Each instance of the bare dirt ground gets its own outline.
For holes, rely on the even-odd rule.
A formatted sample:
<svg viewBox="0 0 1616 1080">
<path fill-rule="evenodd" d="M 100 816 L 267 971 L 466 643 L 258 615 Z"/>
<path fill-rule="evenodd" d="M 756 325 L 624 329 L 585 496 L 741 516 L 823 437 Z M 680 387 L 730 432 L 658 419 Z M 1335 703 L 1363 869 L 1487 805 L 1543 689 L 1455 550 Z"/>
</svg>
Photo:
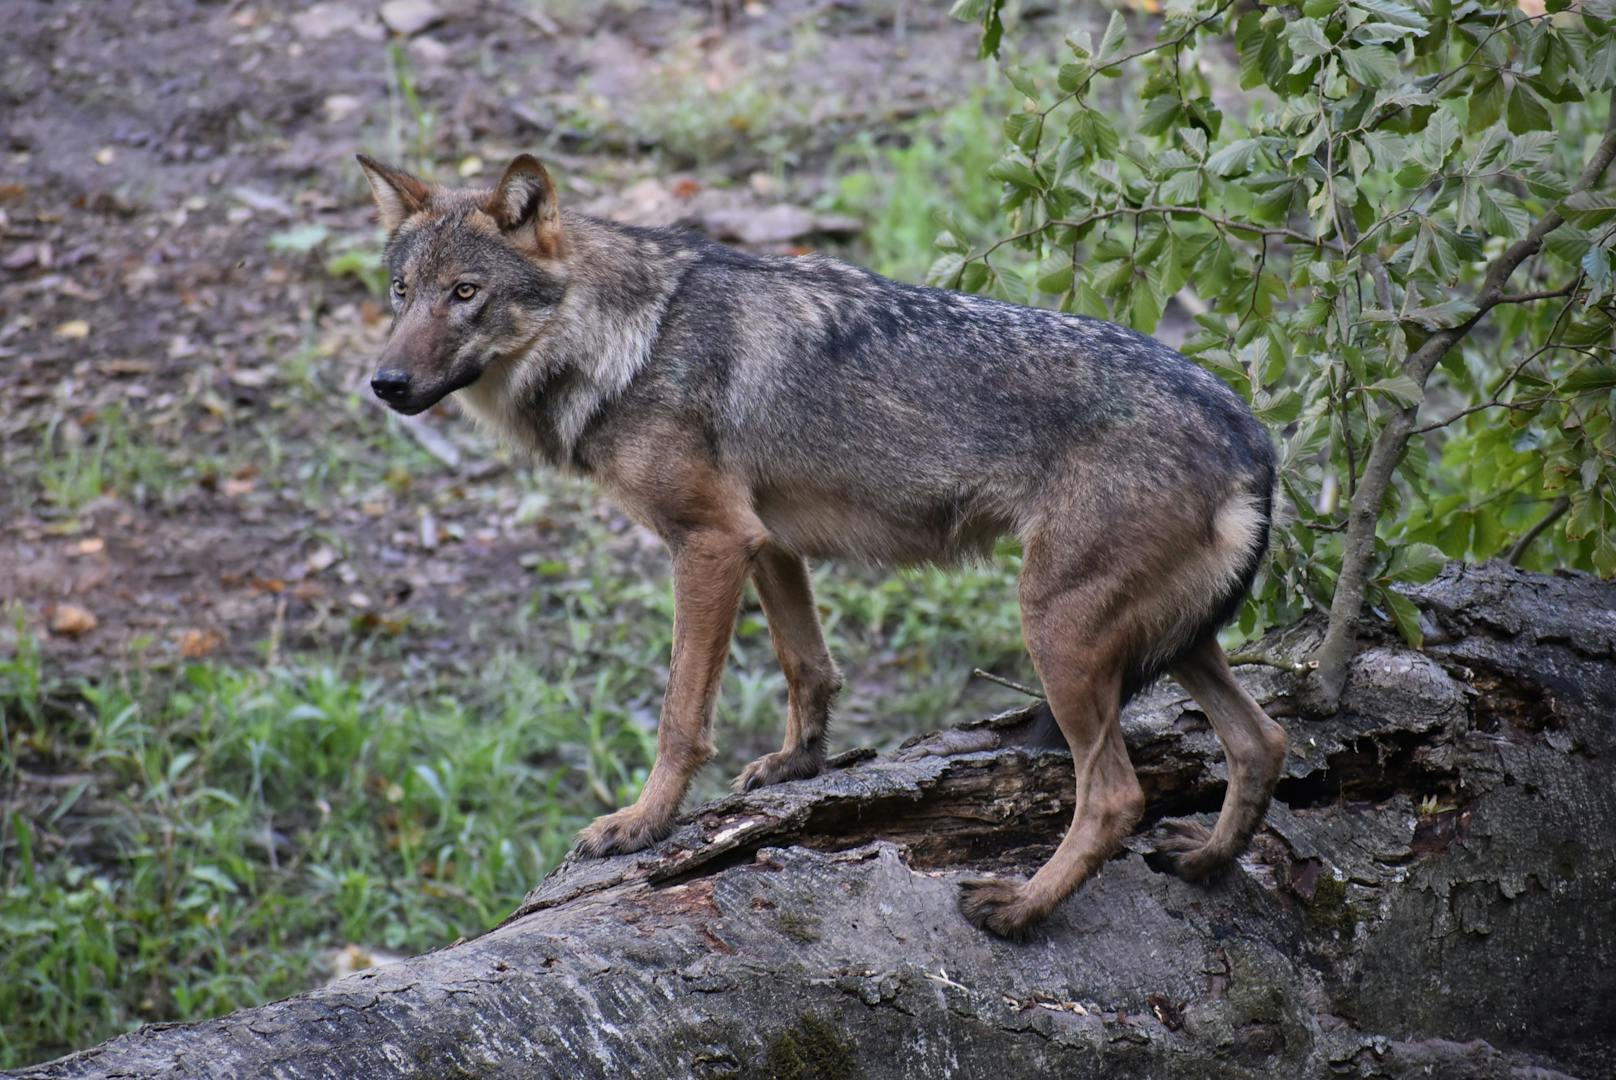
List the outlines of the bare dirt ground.
<svg viewBox="0 0 1616 1080">
<path fill-rule="evenodd" d="M 663 573 L 657 549 L 584 488 L 540 477 L 498 456 L 449 405 L 426 417 L 419 436 L 358 393 L 386 331 L 382 311 L 361 280 L 376 244 L 372 207 L 351 155 L 360 149 L 453 179 L 456 170 L 491 182 L 506 154 L 530 148 L 553 163 L 574 203 L 636 220 L 684 220 L 764 246 L 819 245 L 859 224 L 811 210 L 843 139 L 958 100 L 978 74 L 974 31 L 927 5 L 818 2 L 538 4 L 520 0 L 442 0 L 415 26 L 401 6 L 342 0 L 313 4 L 23 0 L 8 6 L 0 83 L 0 394 L 0 590 L 56 671 L 83 675 L 133 660 L 166 665 L 185 657 L 251 658 L 348 647 L 356 637 L 386 638 L 385 656 L 410 667 L 466 664 L 467 645 L 508 632 L 534 598 L 535 573 L 587 543 L 605 545 L 627 572 Z"/>
</svg>

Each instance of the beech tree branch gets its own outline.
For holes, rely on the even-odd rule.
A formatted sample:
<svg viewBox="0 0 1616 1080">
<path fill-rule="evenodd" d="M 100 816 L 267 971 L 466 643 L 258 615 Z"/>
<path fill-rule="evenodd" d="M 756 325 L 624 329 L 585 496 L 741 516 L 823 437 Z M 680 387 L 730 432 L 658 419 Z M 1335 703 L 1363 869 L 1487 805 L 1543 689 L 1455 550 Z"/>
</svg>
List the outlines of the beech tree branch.
<svg viewBox="0 0 1616 1080">
<path fill-rule="evenodd" d="M 1336 584 L 1326 635 L 1315 657 L 1319 663 L 1314 710 L 1334 710 L 1342 695 L 1357 634 L 1357 626 L 1374 563 L 1376 530 L 1391 478 L 1415 429 L 1420 400 L 1391 414 L 1374 442 L 1350 504 L 1341 571 Z M 1474 300 L 1476 312 L 1459 325 L 1436 331 L 1406 358 L 1402 371 L 1423 391 L 1431 372 L 1446 353 L 1469 333 L 1495 305 L 1506 301 L 1505 287 L 1516 268 L 1539 251 L 1545 238 L 1565 222 L 1558 210 L 1551 210 L 1490 264 Z M 1573 193 L 1592 189 L 1616 157 L 1616 98 L 1614 94 L 1604 133 L 1572 188 Z"/>
</svg>

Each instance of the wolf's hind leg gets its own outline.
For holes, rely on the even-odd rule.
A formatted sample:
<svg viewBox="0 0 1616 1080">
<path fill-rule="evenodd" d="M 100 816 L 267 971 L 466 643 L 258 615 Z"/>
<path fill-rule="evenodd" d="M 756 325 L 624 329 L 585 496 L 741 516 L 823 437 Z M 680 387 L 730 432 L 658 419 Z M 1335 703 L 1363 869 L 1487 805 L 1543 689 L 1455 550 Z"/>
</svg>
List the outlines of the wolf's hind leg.
<svg viewBox="0 0 1616 1080">
<path fill-rule="evenodd" d="M 1117 610 L 1119 582 L 1103 579 L 1049 591 L 1050 584 L 1069 580 L 1065 565 L 1053 566 L 1040 546 L 1029 543 L 1021 588 L 1023 634 L 1059 728 L 1073 754 L 1076 789 L 1074 820 L 1052 858 L 1025 883 L 1002 879 L 971 880 L 962 885 L 961 909 L 969 919 L 1001 936 L 1020 937 L 1074 891 L 1116 851 L 1144 810 L 1145 799 L 1123 742 L 1120 724 L 1121 687 L 1126 656 L 1126 619 L 1103 617 Z"/>
<path fill-rule="evenodd" d="M 776 652 L 787 681 L 789 701 L 784 747 L 749 764 L 732 783 L 733 790 L 744 791 L 766 785 L 815 776 L 823 765 L 829 710 L 842 682 L 824 641 L 805 559 L 768 544 L 754 560 L 753 579 L 762 602 Z"/>
<path fill-rule="evenodd" d="M 1224 869 L 1243 851 L 1263 817 L 1285 761 L 1286 734 L 1236 682 L 1217 640 L 1209 639 L 1171 667 L 1170 673 L 1205 711 L 1224 748 L 1230 777 L 1216 826 L 1210 831 L 1195 823 L 1184 821 L 1165 823 L 1166 838 L 1159 844 L 1153 861 L 1192 881 L 1206 880 Z"/>
</svg>

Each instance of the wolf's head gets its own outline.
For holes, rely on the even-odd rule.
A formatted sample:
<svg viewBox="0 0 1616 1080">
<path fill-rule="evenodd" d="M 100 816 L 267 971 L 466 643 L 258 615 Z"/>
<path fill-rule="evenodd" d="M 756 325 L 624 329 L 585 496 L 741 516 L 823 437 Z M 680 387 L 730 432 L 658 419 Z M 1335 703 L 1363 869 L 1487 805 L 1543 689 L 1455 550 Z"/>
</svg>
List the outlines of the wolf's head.
<svg viewBox="0 0 1616 1080">
<path fill-rule="evenodd" d="M 520 355 L 538 340 L 566 290 L 569 277 L 556 191 L 542 164 L 526 153 L 513 159 L 493 190 L 431 188 L 415 177 L 358 155 L 389 235 L 384 257 L 390 274 L 390 298 L 394 317 L 391 333 L 371 382 L 375 394 L 396 411 L 409 415 L 422 412 L 452 392 L 475 383 L 495 360 Z"/>
</svg>

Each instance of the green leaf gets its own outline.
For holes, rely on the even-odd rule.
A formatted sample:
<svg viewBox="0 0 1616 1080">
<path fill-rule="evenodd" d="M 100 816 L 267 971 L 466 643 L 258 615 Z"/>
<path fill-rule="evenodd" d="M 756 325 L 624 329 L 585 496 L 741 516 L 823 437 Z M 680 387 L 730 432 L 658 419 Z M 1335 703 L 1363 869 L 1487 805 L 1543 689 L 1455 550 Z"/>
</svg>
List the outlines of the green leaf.
<svg viewBox="0 0 1616 1080">
<path fill-rule="evenodd" d="M 1423 392 L 1419 384 L 1407 375 L 1399 374 L 1378 380 L 1365 388 L 1372 392 L 1383 394 L 1396 400 L 1400 405 L 1409 406 L 1418 404 L 1423 398 Z"/>
<path fill-rule="evenodd" d="M 1003 65 L 1001 69 L 1013 86 L 1027 98 L 1036 101 L 1040 98 L 1040 92 L 1032 73 L 1018 65 Z"/>
<path fill-rule="evenodd" d="M 1040 117 L 1035 113 L 1020 112 L 1009 115 L 1004 122 L 1004 130 L 1007 138 L 1025 152 L 1032 153 L 1039 140 L 1043 125 Z"/>
<path fill-rule="evenodd" d="M 1501 118 L 1507 93 L 1502 78 L 1495 73 L 1490 73 L 1472 91 L 1469 100 L 1468 132 L 1475 133 L 1491 127 Z"/>
<path fill-rule="evenodd" d="M 1481 224 L 1489 234 L 1513 240 L 1524 235 L 1529 227 L 1529 215 L 1518 199 L 1505 189 L 1480 186 L 1477 191 Z"/>
<path fill-rule="evenodd" d="M 1581 227 L 1590 228 L 1602 225 L 1616 217 L 1616 192 L 1583 191 L 1572 194 L 1559 204 L 1560 213 L 1570 222 Z"/>
<path fill-rule="evenodd" d="M 1121 146 L 1117 132 L 1105 115 L 1094 109 L 1083 107 L 1073 113 L 1068 122 L 1068 133 L 1086 146 L 1094 157 L 1103 159 L 1113 157 Z"/>
<path fill-rule="evenodd" d="M 1560 393 L 1571 394 L 1593 392 L 1603 390 L 1616 389 L 1616 365 L 1605 364 L 1585 368 L 1569 376 L 1559 383 Z"/>
<path fill-rule="evenodd" d="M 1606 248 L 1590 247 L 1579 263 L 1592 288 L 1591 300 L 1595 297 L 1600 296 L 1610 289 L 1612 282 L 1611 252 Z"/>
<path fill-rule="evenodd" d="M 1407 597 L 1389 588 L 1380 587 L 1375 590 L 1379 599 L 1387 609 L 1399 631 L 1410 645 L 1415 648 L 1423 648 L 1423 632 L 1420 625 L 1420 615 L 1418 607 Z"/>
<path fill-rule="evenodd" d="M 1202 179 L 1198 170 L 1188 169 L 1176 173 L 1160 184 L 1157 195 L 1163 203 L 1169 205 L 1195 205 L 1198 201 L 1201 189 Z"/>
<path fill-rule="evenodd" d="M 980 60 L 997 56 L 1004 29 L 1001 16 L 1004 0 L 957 0 L 949 13 L 951 17 L 963 21 L 979 22 L 982 27 L 979 55 Z"/>
<path fill-rule="evenodd" d="M 1079 282 L 1073 292 L 1070 310 L 1075 313 L 1103 319 L 1109 318 L 1110 312 L 1102 297 L 1089 282 Z"/>
<path fill-rule="evenodd" d="M 958 252 L 946 252 L 937 258 L 928 270 L 926 276 L 927 282 L 944 287 L 954 287 L 955 280 L 964 264 L 963 254 Z"/>
<path fill-rule="evenodd" d="M 1253 137 L 1231 142 L 1212 153 L 1206 162 L 1206 168 L 1216 176 L 1223 177 L 1239 176 L 1249 172 L 1261 149 L 1261 142 Z"/>
<path fill-rule="evenodd" d="M 1332 47 L 1320 23 L 1313 19 L 1303 18 L 1286 23 L 1285 39 L 1295 59 L 1290 69 L 1291 74 L 1299 73 L 1308 67 L 1311 62 L 1329 52 Z"/>
<path fill-rule="evenodd" d="M 1402 74 L 1402 68 L 1398 58 L 1389 50 L 1376 44 L 1343 51 L 1341 56 L 1348 75 L 1364 86 L 1372 88 L 1379 88 L 1390 84 Z"/>
<path fill-rule="evenodd" d="M 1043 268 L 1037 281 L 1037 288 L 1041 292 L 1053 295 L 1064 294 L 1072 285 L 1074 273 L 1073 265 L 1068 255 L 1062 254 L 1055 257 Z"/>
<path fill-rule="evenodd" d="M 1592 234 L 1585 230 L 1570 225 L 1566 225 L 1548 234 L 1544 241 L 1544 251 L 1564 263 L 1573 266 L 1577 266 L 1591 244 Z"/>
<path fill-rule="evenodd" d="M 1438 575 L 1448 560 L 1441 550 L 1429 543 L 1414 543 L 1398 549 L 1392 557 L 1387 576 L 1396 581 L 1424 584 Z"/>
<path fill-rule="evenodd" d="M 1035 171 L 1023 160 L 1013 157 L 1006 157 L 997 162 L 987 170 L 988 178 L 1018 187 L 1036 190 L 1041 189 L 1042 183 Z"/>
<path fill-rule="evenodd" d="M 1552 120 L 1546 106 L 1526 84 L 1518 82 L 1510 96 L 1507 109 L 1508 130 L 1517 135 L 1536 130 L 1548 130 L 1552 128 Z"/>
<path fill-rule="evenodd" d="M 1131 293 L 1128 311 L 1128 323 L 1134 329 L 1146 334 L 1153 333 L 1160 321 L 1165 305 L 1165 300 L 1156 287 L 1148 281 L 1136 281 Z"/>
<path fill-rule="evenodd" d="M 1112 13 L 1098 50 L 1097 60 L 1102 63 L 1119 55 L 1126 36 L 1126 24 L 1120 9 Z"/>
<path fill-rule="evenodd" d="M 1426 126 L 1420 148 L 1420 159 L 1434 171 L 1441 170 L 1453 146 L 1461 137 L 1461 126 L 1456 116 L 1446 108 L 1439 108 L 1431 114 Z"/>
<path fill-rule="evenodd" d="M 1353 41 L 1364 44 L 1384 44 L 1400 42 L 1411 37 L 1424 37 L 1426 32 L 1396 23 L 1383 21 L 1374 21 L 1361 24 L 1352 30 L 1349 36 Z"/>
<path fill-rule="evenodd" d="M 1352 0 L 1352 7 L 1361 11 L 1369 12 L 1379 20 L 1405 26 L 1414 30 L 1425 31 L 1430 27 L 1426 17 L 1414 7 L 1392 0 Z"/>
<path fill-rule="evenodd" d="M 1182 115 L 1182 110 L 1176 96 L 1164 95 L 1153 99 L 1148 103 L 1139 122 L 1139 129 L 1142 134 L 1151 135 L 1161 135 L 1170 130 Z"/>
<path fill-rule="evenodd" d="M 1086 61 L 1076 61 L 1063 64 L 1060 68 L 1058 73 L 1057 82 L 1060 89 L 1068 93 L 1075 92 L 1090 76 L 1092 72 L 1092 66 Z"/>
<path fill-rule="evenodd" d="M 1438 304 L 1413 308 L 1402 316 L 1403 321 L 1412 322 L 1428 330 L 1433 331 L 1449 328 L 1459 325 L 1476 312 L 1476 305 L 1467 299 L 1455 298 Z"/>
</svg>

